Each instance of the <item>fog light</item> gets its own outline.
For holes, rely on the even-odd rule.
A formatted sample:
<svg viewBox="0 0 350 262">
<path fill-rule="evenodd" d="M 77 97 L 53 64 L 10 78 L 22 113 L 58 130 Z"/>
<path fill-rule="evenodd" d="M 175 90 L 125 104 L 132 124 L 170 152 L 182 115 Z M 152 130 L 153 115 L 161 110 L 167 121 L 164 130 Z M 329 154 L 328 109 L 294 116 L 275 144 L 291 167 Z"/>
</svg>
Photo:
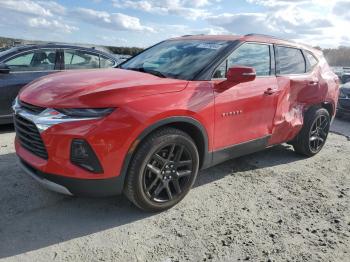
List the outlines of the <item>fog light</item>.
<svg viewBox="0 0 350 262">
<path fill-rule="evenodd" d="M 97 157 L 90 145 L 89 146 L 88 142 L 82 139 L 73 139 L 72 143 L 71 144 L 71 154 L 70 158 L 72 163 L 89 171 L 95 173 L 103 173 L 103 170 Z"/>
</svg>

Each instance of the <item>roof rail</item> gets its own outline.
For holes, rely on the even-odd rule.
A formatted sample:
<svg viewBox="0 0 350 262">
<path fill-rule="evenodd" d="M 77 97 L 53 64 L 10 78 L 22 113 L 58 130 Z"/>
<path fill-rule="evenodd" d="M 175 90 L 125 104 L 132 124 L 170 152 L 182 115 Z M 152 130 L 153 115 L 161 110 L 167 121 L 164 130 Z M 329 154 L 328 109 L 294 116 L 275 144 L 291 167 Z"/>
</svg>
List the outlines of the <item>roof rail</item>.
<svg viewBox="0 0 350 262">
<path fill-rule="evenodd" d="M 187 34 L 189 35 L 184 35 L 180 37 L 184 37 L 197 36 L 202 36 L 206 34 Z"/>
<path fill-rule="evenodd" d="M 295 42 L 294 41 L 278 37 L 270 35 L 265 34 L 261 34 L 252 33 L 244 35 L 245 37 L 254 36 L 267 37 L 280 40 L 291 42 Z"/>
</svg>

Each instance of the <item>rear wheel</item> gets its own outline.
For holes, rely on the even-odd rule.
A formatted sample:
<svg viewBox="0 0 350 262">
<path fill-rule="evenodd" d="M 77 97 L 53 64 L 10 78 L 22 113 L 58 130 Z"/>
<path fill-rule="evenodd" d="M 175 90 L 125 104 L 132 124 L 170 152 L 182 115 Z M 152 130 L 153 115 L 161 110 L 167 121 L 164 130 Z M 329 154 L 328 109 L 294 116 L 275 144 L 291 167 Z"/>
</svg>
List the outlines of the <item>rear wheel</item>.
<svg viewBox="0 0 350 262">
<path fill-rule="evenodd" d="M 182 200 L 189 191 L 195 180 L 198 172 L 199 162 L 198 152 L 195 144 L 190 136 L 180 130 L 173 128 L 165 128 L 155 132 L 148 137 L 141 143 L 132 160 L 129 170 L 124 191 L 126 195 L 135 205 L 144 210 L 149 211 L 161 211 L 170 208 Z"/>
<path fill-rule="evenodd" d="M 302 154 L 308 156 L 312 156 L 317 154 L 323 147 L 326 141 L 329 132 L 330 124 L 330 118 L 329 114 L 327 110 L 323 108 L 311 108 L 305 115 L 304 121 L 304 125 L 302 129 L 294 141 L 293 145 L 294 149 L 297 153 Z"/>
</svg>

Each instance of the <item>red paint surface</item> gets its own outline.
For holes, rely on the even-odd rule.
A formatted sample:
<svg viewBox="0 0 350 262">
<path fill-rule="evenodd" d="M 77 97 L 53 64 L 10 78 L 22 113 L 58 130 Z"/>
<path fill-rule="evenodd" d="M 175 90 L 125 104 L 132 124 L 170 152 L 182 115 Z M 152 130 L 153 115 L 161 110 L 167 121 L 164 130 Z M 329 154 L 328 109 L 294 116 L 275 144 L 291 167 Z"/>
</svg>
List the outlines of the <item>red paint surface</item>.
<svg viewBox="0 0 350 262">
<path fill-rule="evenodd" d="M 258 77 L 253 81 L 245 83 L 236 83 L 220 81 L 190 81 L 161 78 L 143 73 L 118 69 L 78 71 L 72 71 L 50 75 L 28 85 L 20 94 L 19 98 L 25 102 L 39 106 L 57 108 L 85 108 L 112 107 L 118 108 L 104 119 L 65 123 L 54 126 L 43 132 L 42 137 L 47 148 L 49 157 L 47 161 L 37 157 L 24 149 L 16 142 L 16 152 L 22 158 L 44 172 L 71 177 L 91 179 L 115 177 L 119 175 L 125 156 L 138 136 L 149 126 L 163 119 L 174 116 L 190 116 L 202 124 L 208 134 L 208 152 L 219 150 L 240 143 L 271 135 L 270 145 L 282 143 L 294 138 L 303 125 L 303 114 L 310 106 L 328 102 L 335 110 L 338 96 L 338 87 L 337 78 L 317 51 L 303 47 L 314 52 L 321 60 L 320 64 L 312 73 L 299 76 L 280 76 Z M 85 138 L 94 150 L 104 169 L 104 174 L 92 174 L 70 163 L 70 143 L 73 138 Z M 241 41 L 250 41 L 287 44 L 286 42 L 262 37 L 242 37 Z M 204 37 L 196 36 L 195 39 L 238 39 L 231 36 L 213 37 Z M 317 79 L 318 85 L 312 85 Z"/>
</svg>

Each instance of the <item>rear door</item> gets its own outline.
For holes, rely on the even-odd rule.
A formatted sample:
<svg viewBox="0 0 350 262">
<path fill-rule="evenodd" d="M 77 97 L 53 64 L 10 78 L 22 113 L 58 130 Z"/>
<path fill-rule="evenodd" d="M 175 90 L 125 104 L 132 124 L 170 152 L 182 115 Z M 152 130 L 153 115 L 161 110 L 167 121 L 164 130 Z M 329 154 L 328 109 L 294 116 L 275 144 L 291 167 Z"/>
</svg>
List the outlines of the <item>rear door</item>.
<svg viewBox="0 0 350 262">
<path fill-rule="evenodd" d="M 220 78 L 225 77 L 227 69 L 236 65 L 247 66 L 255 68 L 257 75 L 256 79 L 252 82 L 236 84 L 222 92 L 215 91 L 215 151 L 235 145 L 262 139 L 261 140 L 264 144 L 271 133 L 273 120 L 276 108 L 276 100 L 278 89 L 274 68 L 274 57 L 272 45 L 257 43 L 245 43 L 237 48 L 217 70 L 214 74 L 214 79 L 216 86 L 225 80 Z"/>
<path fill-rule="evenodd" d="M 0 74 L 0 117 L 10 117 L 12 112 L 11 105 L 21 88 L 30 82 L 42 76 L 58 71 L 59 67 L 57 60 L 57 49 L 36 49 L 23 52 L 15 55 L 3 61 L 10 69 L 10 74 Z"/>
<path fill-rule="evenodd" d="M 311 67 L 311 65 L 307 66 L 306 60 L 302 50 L 297 48 L 288 46 L 277 45 L 275 46 L 276 58 L 276 68 L 277 80 L 280 92 L 278 98 L 278 102 L 274 124 L 274 129 L 270 144 L 278 144 L 293 139 L 303 125 L 303 113 L 304 105 L 309 103 L 314 98 L 320 97 L 319 88 L 319 81 L 317 76 L 318 72 Z M 312 66 L 316 66 L 314 62 Z"/>
</svg>

